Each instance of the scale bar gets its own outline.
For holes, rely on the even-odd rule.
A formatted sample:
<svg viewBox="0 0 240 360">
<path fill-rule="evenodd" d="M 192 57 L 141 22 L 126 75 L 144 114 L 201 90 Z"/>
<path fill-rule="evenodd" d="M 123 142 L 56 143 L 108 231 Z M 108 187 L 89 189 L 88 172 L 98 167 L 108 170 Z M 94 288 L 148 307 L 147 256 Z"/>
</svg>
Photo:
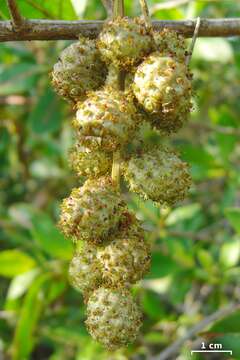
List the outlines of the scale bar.
<svg viewBox="0 0 240 360">
<path fill-rule="evenodd" d="M 232 350 L 192 350 L 191 352 L 191 356 L 194 353 L 230 353 L 228 354 L 232 355 Z"/>
</svg>

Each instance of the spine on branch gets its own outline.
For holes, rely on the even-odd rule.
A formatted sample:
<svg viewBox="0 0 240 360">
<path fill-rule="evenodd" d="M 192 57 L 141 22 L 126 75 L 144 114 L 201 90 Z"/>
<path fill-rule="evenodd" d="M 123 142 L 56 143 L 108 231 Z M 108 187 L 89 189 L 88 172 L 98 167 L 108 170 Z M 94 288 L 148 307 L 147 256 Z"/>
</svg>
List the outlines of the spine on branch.
<svg viewBox="0 0 240 360">
<path fill-rule="evenodd" d="M 15 31 L 18 31 L 24 24 L 24 20 L 22 16 L 21 15 L 16 2 L 15 0 L 7 0 L 7 3 L 9 10 L 11 16 L 12 26 Z"/>
</svg>

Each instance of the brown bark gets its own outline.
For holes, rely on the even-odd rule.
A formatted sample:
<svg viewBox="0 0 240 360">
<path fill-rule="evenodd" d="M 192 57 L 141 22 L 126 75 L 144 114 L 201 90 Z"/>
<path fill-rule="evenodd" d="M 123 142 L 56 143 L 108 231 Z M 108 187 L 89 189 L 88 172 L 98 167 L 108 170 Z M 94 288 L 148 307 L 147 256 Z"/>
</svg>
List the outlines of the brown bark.
<svg viewBox="0 0 240 360">
<path fill-rule="evenodd" d="M 97 36 L 102 27 L 103 21 L 72 21 L 50 20 L 25 20 L 23 26 L 17 30 L 12 25 L 11 21 L 0 21 L 0 41 L 12 41 L 35 40 L 55 40 L 68 39 L 70 40 L 77 39 L 79 34 L 93 38 Z M 201 19 L 201 23 L 198 36 L 201 37 L 224 37 L 240 35 L 240 19 L 236 18 L 228 18 L 226 19 Z M 153 25 L 156 30 L 160 30 L 165 27 L 174 29 L 186 37 L 192 37 L 195 27 L 196 20 L 186 20 L 184 21 L 153 21 Z"/>
</svg>

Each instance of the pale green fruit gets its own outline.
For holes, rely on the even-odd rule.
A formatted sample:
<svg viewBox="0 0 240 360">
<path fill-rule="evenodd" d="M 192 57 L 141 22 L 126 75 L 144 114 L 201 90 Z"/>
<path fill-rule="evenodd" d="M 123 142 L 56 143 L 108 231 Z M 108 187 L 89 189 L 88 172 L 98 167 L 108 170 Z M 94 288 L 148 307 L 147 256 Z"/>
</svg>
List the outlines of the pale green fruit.
<svg viewBox="0 0 240 360">
<path fill-rule="evenodd" d="M 118 225 L 125 204 L 122 199 L 119 193 L 112 184 L 111 178 L 107 177 L 103 177 L 96 179 L 88 179 L 82 187 L 73 189 L 70 196 L 62 201 L 59 227 L 66 237 L 72 237 L 73 241 L 81 240 L 85 240 L 91 243 L 99 243 L 113 232 Z"/>
<path fill-rule="evenodd" d="M 108 64 L 113 64 L 119 68 L 130 69 L 134 65 L 138 63 L 148 54 L 153 50 L 154 43 L 152 35 L 145 25 L 143 21 L 138 18 L 131 19 L 127 18 L 120 18 L 120 17 L 112 21 L 107 22 L 104 26 L 99 36 L 97 44 L 102 55 L 102 59 Z"/>
<path fill-rule="evenodd" d="M 140 152 L 125 162 L 123 169 L 125 179 L 128 183 L 130 190 L 137 193 L 145 199 L 150 199 L 157 203 L 167 205 L 171 205 L 185 198 L 190 187 L 191 183 L 191 179 L 187 163 L 183 162 L 174 152 L 169 150 L 166 148 L 152 147 L 152 149 L 148 149 L 145 151 Z"/>
<path fill-rule="evenodd" d="M 150 267 L 150 248 L 144 238 L 144 232 L 141 226 L 141 224 L 132 213 L 126 212 L 124 216 L 128 222 L 126 226 L 126 221 L 123 221 L 122 225 L 109 243 L 103 247 L 99 248 L 97 255 L 103 276 L 104 281 L 110 288 L 117 287 L 115 288 L 127 286 L 140 280 L 148 271 Z"/>
<path fill-rule="evenodd" d="M 114 350 L 134 341 L 138 334 L 141 325 L 142 315 L 137 305 L 128 291 L 123 289 L 119 290 L 115 290 L 106 288 L 99 288 L 93 292 L 88 301 L 87 306 L 87 317 L 86 324 L 89 332 L 93 338 L 99 342 L 105 347 L 110 350 Z"/>
<path fill-rule="evenodd" d="M 90 178 L 95 178 L 106 174 L 111 172 L 112 162 L 112 155 L 103 151 L 99 150 L 94 151 L 77 143 L 69 152 L 69 162 L 72 169 L 76 172 L 78 176 L 84 176 Z"/>
<path fill-rule="evenodd" d="M 96 257 L 96 253 L 97 251 L 96 247 L 86 243 L 83 244 L 81 249 L 76 250 L 72 259 L 69 266 L 69 280 L 72 286 L 76 289 L 81 292 L 86 296 L 91 291 L 95 289 L 100 285 L 102 280 L 101 277 L 100 266 L 99 262 Z"/>
<path fill-rule="evenodd" d="M 72 44 L 63 50 L 60 55 L 59 60 L 54 66 L 52 73 L 52 83 L 59 95 L 74 102 L 82 100 L 86 98 L 86 93 L 97 89 L 103 85 L 106 77 L 106 66 L 102 61 L 98 50 L 96 47 L 95 40 L 91 40 L 87 38 L 80 37 L 78 42 Z"/>
<path fill-rule="evenodd" d="M 73 125 L 77 131 L 77 137 L 80 144 L 93 150 L 96 149 L 112 152 L 124 146 L 132 135 L 137 125 L 136 114 L 135 107 L 132 102 L 123 92 L 112 89 L 108 89 L 89 94 L 89 97 L 82 103 L 78 104 L 78 108 Z"/>
<path fill-rule="evenodd" d="M 164 28 L 161 32 L 154 31 L 154 34 L 153 32 L 154 39 L 157 49 L 161 54 L 161 56 L 166 57 L 171 57 L 175 59 L 179 62 L 185 62 L 187 53 L 186 44 L 184 37 L 172 29 Z"/>
<path fill-rule="evenodd" d="M 176 62 L 173 58 L 167 57 L 163 57 L 157 52 L 152 54 L 138 67 L 134 77 L 133 92 L 139 103 L 146 112 L 146 115 L 156 128 L 161 130 L 166 133 L 170 133 L 179 129 L 187 119 L 187 117 L 191 109 L 191 97 L 192 91 L 190 75 L 185 64 Z"/>
</svg>

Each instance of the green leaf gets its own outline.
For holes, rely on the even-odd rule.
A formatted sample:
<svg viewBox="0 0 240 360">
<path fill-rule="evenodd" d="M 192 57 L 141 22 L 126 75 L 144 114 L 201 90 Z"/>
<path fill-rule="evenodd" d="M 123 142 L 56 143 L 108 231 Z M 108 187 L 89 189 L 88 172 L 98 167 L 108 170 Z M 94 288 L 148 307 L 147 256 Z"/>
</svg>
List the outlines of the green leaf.
<svg viewBox="0 0 240 360">
<path fill-rule="evenodd" d="M 192 204 L 184 206 L 179 207 L 173 210 L 169 215 L 166 220 L 166 224 L 170 226 L 171 225 L 175 224 L 184 220 L 193 218 L 196 216 L 197 216 L 201 209 L 200 204 L 196 203 L 192 203 Z"/>
<path fill-rule="evenodd" d="M 62 118 L 61 104 L 58 98 L 51 88 L 49 87 L 45 88 L 41 96 L 39 97 L 35 107 L 31 113 L 29 119 L 28 119 L 31 130 L 36 133 L 39 134 L 51 133 L 59 129 L 61 124 Z"/>
<path fill-rule="evenodd" d="M 102 19 L 106 17 L 106 13 L 104 8 L 102 2 L 98 0 L 91 0 L 93 1 L 88 1 L 87 5 L 85 9 L 84 15 L 85 19 L 93 19 L 93 16 L 95 20 Z"/>
<path fill-rule="evenodd" d="M 50 179 L 52 180 L 55 178 L 60 178 L 64 175 L 63 171 L 53 159 L 46 157 L 44 157 L 40 159 L 37 159 L 31 163 L 30 170 L 32 177 L 36 178 L 39 180 L 46 180 Z"/>
<path fill-rule="evenodd" d="M 221 246 L 220 253 L 220 263 L 226 267 L 227 268 L 231 267 L 236 266 L 239 261 L 240 257 L 240 238 L 236 236 L 236 237 L 225 243 Z"/>
<path fill-rule="evenodd" d="M 193 260 L 193 255 L 184 245 L 184 244 L 179 241 L 176 241 L 172 240 L 173 255 L 173 259 L 175 259 L 178 264 L 180 264 L 185 268 L 190 268 L 194 267 L 195 263 L 194 258 Z"/>
<path fill-rule="evenodd" d="M 19 250 L 5 250 L 0 252 L 0 276 L 10 277 L 10 278 L 15 276 L 26 272 L 36 267 L 36 263 L 33 258 L 30 257 L 30 256 L 23 252 Z"/>
<path fill-rule="evenodd" d="M 7 149 L 11 139 L 9 132 L 6 128 L 2 128 L 0 134 L 0 153 L 4 153 L 3 154 L 6 152 L 6 148 Z"/>
<path fill-rule="evenodd" d="M 208 113 L 210 118 L 214 124 L 218 124 L 224 128 L 225 126 L 232 128 L 233 132 L 238 125 L 238 119 L 231 107 L 223 103 L 217 110 L 215 107 L 209 109 Z M 233 134 L 223 134 L 216 131 L 215 136 L 218 146 L 219 156 L 224 162 L 224 166 L 229 167 L 229 157 L 234 149 L 236 144 L 238 140 L 238 136 Z"/>
<path fill-rule="evenodd" d="M 150 331 L 152 332 L 149 332 L 145 335 L 144 340 L 146 342 L 149 344 L 160 346 L 158 345 L 162 344 L 166 345 L 168 341 L 167 335 L 164 334 L 164 332 L 154 331 Z"/>
<path fill-rule="evenodd" d="M 240 310 L 237 310 L 237 311 L 230 315 L 226 317 L 221 320 L 217 321 L 216 323 L 212 325 L 208 331 L 212 332 L 227 333 L 239 333 L 239 337 L 240 335 Z"/>
<path fill-rule="evenodd" d="M 141 303 L 142 305 L 144 310 L 149 317 L 153 319 L 157 320 L 163 316 L 163 309 L 161 305 L 160 297 L 155 292 L 151 291 L 147 291 L 145 292 L 144 292 L 142 300 L 141 298 Z"/>
<path fill-rule="evenodd" d="M 22 15 L 27 18 L 31 18 L 35 19 L 42 18 L 57 19 L 72 20 L 76 20 L 76 14 L 70 0 L 53 0 L 49 1 L 37 0 L 31 1 L 33 0 L 19 0 L 18 3 L 19 9 Z M 9 19 L 9 13 L 5 4 L 1 4 L 1 10 Z"/>
<path fill-rule="evenodd" d="M 213 269 L 214 265 L 214 260 L 208 251 L 204 250 L 205 249 L 200 249 L 199 251 L 198 249 L 197 256 L 199 261 L 203 268 L 204 268 L 208 271 L 211 271 Z"/>
<path fill-rule="evenodd" d="M 227 334 L 221 337 L 218 337 L 214 339 L 214 343 L 218 343 L 222 344 L 224 350 L 232 350 L 232 355 L 230 358 L 235 360 L 239 360 L 240 358 L 240 345 L 239 347 L 240 341 L 240 334 Z"/>
<path fill-rule="evenodd" d="M 32 52 L 30 48 L 25 47 L 23 43 L 20 45 L 19 43 L 15 42 L 5 42 L 7 43 L 2 43 L 0 49 L 0 61 L 5 64 L 6 56 L 9 56 L 9 59 L 10 57 L 13 63 L 16 58 L 16 61 L 27 62 L 36 63 L 36 59 L 33 52 Z"/>
<path fill-rule="evenodd" d="M 131 202 L 130 201 L 129 206 L 133 211 L 138 212 L 138 216 L 141 220 L 145 220 L 153 222 L 154 224 L 158 224 L 159 222 L 159 208 L 154 205 L 152 201 L 149 200 L 145 201 L 141 200 L 138 195 L 132 194 L 131 193 L 131 198 L 130 196 Z"/>
<path fill-rule="evenodd" d="M 229 41 L 225 39 L 221 38 L 210 38 L 204 39 L 198 38 L 194 49 L 193 55 L 193 59 L 202 59 L 206 61 L 215 62 L 227 63 L 232 61 L 233 59 L 233 50 Z"/>
<path fill-rule="evenodd" d="M 38 243 L 41 248 L 47 253 L 55 258 L 60 258 L 65 260 L 69 260 L 71 258 L 73 249 L 70 241 L 64 238 L 64 237 L 57 228 L 48 215 L 42 214 L 38 214 L 37 216 L 33 216 L 32 221 L 32 226 L 31 233 L 33 237 Z"/>
<path fill-rule="evenodd" d="M 34 64 L 28 63 L 22 63 L 24 62 L 18 64 L 14 64 L 14 66 L 4 68 L 0 68 L 0 95 L 7 95 L 25 92 L 31 90 L 35 84 L 38 76 L 41 72 L 45 71 L 42 66 Z"/>
<path fill-rule="evenodd" d="M 62 295 L 65 290 L 67 286 L 67 279 L 64 281 L 60 279 L 57 281 L 52 282 L 50 288 L 48 292 L 47 298 L 50 303 L 54 301 L 54 300 Z"/>
<path fill-rule="evenodd" d="M 225 213 L 228 220 L 237 233 L 240 234 L 240 208 L 229 208 L 227 209 L 226 209 Z"/>
<path fill-rule="evenodd" d="M 193 278 L 191 270 L 186 270 L 188 271 L 179 271 L 175 274 L 173 275 L 171 283 L 171 286 L 169 286 L 168 293 L 169 300 L 174 304 L 182 304 L 186 298 L 188 292 L 190 291 Z"/>
<path fill-rule="evenodd" d="M 46 326 L 45 331 L 46 334 L 51 338 L 51 337 L 61 339 L 61 341 L 70 343 L 77 344 L 81 343 L 87 336 L 87 332 L 85 328 L 82 324 L 78 324 L 78 326 L 71 326 L 71 328 L 70 328 L 66 326 L 65 328 L 64 324 L 59 325 L 61 326 Z"/>
<path fill-rule="evenodd" d="M 160 253 L 160 252 L 156 252 L 152 254 L 152 261 L 150 273 L 148 274 L 147 278 L 150 279 L 158 278 L 168 276 L 166 275 L 172 274 L 180 269 L 180 266 L 171 258 Z"/>
<path fill-rule="evenodd" d="M 225 162 L 225 166 L 229 166 L 229 157 L 232 152 L 233 152 L 237 142 L 238 138 L 237 136 L 232 135 L 220 134 L 216 134 L 216 138 L 219 145 L 219 150 L 221 157 Z"/>
<path fill-rule="evenodd" d="M 183 159 L 190 162 L 191 163 L 203 166 L 209 168 L 211 168 L 215 166 L 215 160 L 213 156 L 205 149 L 202 147 L 190 144 L 186 144 L 180 148 L 182 148 L 182 155 Z"/>
<path fill-rule="evenodd" d="M 31 217 L 35 210 L 33 206 L 29 204 L 23 202 L 19 202 L 10 206 L 8 210 L 8 213 L 12 221 L 22 227 L 28 229 L 31 227 Z"/>
<path fill-rule="evenodd" d="M 32 270 L 17 276 L 12 280 L 8 289 L 7 298 L 7 300 L 13 300 L 18 298 L 24 294 L 30 286 L 31 285 L 33 281 L 39 273 L 40 269 L 34 269 Z"/>
<path fill-rule="evenodd" d="M 154 14 L 154 16 L 156 19 L 163 20 L 175 20 L 179 19 L 180 20 L 184 18 L 184 13 L 181 9 L 175 8 L 171 9 L 164 9 L 160 10 Z"/>
<path fill-rule="evenodd" d="M 29 290 L 25 298 L 22 306 L 14 336 L 13 343 L 13 360 L 20 360 L 27 359 L 34 346 L 34 331 L 36 327 L 43 309 L 45 300 L 46 290 L 46 286 L 48 281 L 50 277 L 50 274 L 46 273 L 39 276 L 35 281 Z"/>
</svg>

